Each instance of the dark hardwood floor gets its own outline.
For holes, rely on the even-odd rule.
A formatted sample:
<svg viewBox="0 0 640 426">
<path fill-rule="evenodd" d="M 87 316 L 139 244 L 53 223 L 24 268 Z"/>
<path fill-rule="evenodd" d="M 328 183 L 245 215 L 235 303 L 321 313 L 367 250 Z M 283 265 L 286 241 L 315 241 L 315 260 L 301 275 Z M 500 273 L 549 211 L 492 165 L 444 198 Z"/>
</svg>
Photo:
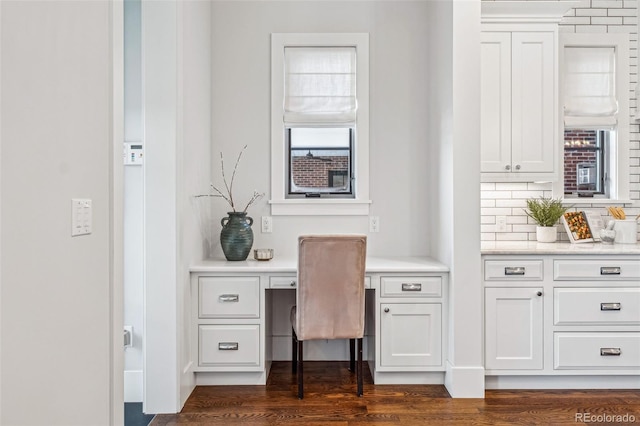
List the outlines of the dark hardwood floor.
<svg viewBox="0 0 640 426">
<path fill-rule="evenodd" d="M 266 386 L 198 386 L 190 397 L 181 413 L 168 415 L 156 415 L 150 426 L 187 425 L 191 426 L 217 424 L 226 425 L 302 425 L 306 426 L 325 425 L 357 425 L 373 423 L 378 426 L 398 425 L 554 425 L 587 423 L 592 424 L 640 424 L 640 390 L 594 390 L 572 391 L 557 390 L 539 391 L 487 391 L 484 399 L 452 399 L 443 386 L 411 385 L 373 385 L 369 370 L 364 367 L 364 397 L 358 398 L 355 394 L 355 376 L 348 371 L 346 362 L 305 362 L 305 400 L 297 400 L 296 378 L 291 373 L 291 363 L 278 361 L 273 366 Z"/>
</svg>

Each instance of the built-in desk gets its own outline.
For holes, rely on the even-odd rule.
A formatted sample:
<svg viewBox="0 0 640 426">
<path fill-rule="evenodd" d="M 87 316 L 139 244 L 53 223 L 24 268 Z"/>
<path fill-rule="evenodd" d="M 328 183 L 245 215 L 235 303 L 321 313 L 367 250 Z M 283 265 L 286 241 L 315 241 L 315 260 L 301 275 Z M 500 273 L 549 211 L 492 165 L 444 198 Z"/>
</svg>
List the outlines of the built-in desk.
<svg viewBox="0 0 640 426">
<path fill-rule="evenodd" d="M 295 303 L 296 275 L 296 258 L 276 258 L 269 261 L 250 260 L 237 262 L 218 260 L 203 261 L 191 267 L 191 357 L 197 384 L 265 384 L 272 361 L 290 360 L 291 348 L 291 328 L 289 322 L 289 309 Z M 414 257 L 390 258 L 371 257 L 367 259 L 365 282 L 366 294 L 365 342 L 364 353 L 375 383 L 416 384 L 442 384 L 444 380 L 447 331 L 448 267 L 431 259 Z M 305 345 L 305 359 L 347 360 L 348 341 L 307 341 Z"/>
</svg>

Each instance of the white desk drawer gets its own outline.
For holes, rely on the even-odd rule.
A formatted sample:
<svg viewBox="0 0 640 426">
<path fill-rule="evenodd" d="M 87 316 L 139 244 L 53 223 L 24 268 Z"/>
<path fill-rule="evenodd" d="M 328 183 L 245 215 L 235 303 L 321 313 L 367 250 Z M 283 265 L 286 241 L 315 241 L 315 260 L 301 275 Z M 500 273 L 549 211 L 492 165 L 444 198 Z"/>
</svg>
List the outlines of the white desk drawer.
<svg viewBox="0 0 640 426">
<path fill-rule="evenodd" d="M 640 288 L 555 288 L 554 293 L 554 323 L 558 325 L 581 324 L 624 325 L 633 325 L 640 324 Z"/>
<path fill-rule="evenodd" d="M 640 280 L 640 261 L 636 260 L 576 260 L 554 260 L 554 280 Z"/>
<path fill-rule="evenodd" d="M 288 289 L 293 288 L 297 288 L 297 277 L 294 275 L 290 276 L 270 276 L 269 278 L 270 284 L 270 288 L 286 288 Z"/>
<path fill-rule="evenodd" d="M 640 332 L 610 332 L 570 333 L 554 333 L 554 369 L 605 369 L 636 368 L 640 367 Z"/>
<path fill-rule="evenodd" d="M 382 287 L 381 297 L 442 297 L 442 278 L 438 276 L 429 277 L 419 276 L 408 276 L 404 277 L 381 277 L 381 289 Z"/>
<path fill-rule="evenodd" d="M 270 276 L 270 288 L 274 289 L 297 288 L 297 276 Z M 365 288 L 371 288 L 371 277 L 366 276 L 364 282 Z"/>
<path fill-rule="evenodd" d="M 486 260 L 484 263 L 484 279 L 487 281 L 512 281 L 539 281 L 543 279 L 543 260 Z"/>
<path fill-rule="evenodd" d="M 259 277 L 247 277 L 199 277 L 199 318 L 259 318 L 260 314 L 260 290 Z"/>
<path fill-rule="evenodd" d="M 260 327 L 257 323 L 252 325 L 201 325 L 198 327 L 199 333 L 199 366 L 227 366 L 231 365 L 244 366 L 259 366 L 260 362 Z"/>
</svg>

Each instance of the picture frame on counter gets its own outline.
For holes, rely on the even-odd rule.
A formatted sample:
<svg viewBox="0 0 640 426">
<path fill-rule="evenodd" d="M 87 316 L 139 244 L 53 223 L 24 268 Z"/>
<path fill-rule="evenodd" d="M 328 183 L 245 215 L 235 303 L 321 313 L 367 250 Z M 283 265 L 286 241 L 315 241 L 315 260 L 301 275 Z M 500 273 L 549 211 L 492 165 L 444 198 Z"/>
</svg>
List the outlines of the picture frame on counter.
<svg viewBox="0 0 640 426">
<path fill-rule="evenodd" d="M 583 243 L 594 242 L 593 232 L 592 231 L 588 219 L 587 213 L 584 211 L 574 211 L 570 212 L 565 212 L 562 217 L 561 220 L 571 243 Z"/>
</svg>

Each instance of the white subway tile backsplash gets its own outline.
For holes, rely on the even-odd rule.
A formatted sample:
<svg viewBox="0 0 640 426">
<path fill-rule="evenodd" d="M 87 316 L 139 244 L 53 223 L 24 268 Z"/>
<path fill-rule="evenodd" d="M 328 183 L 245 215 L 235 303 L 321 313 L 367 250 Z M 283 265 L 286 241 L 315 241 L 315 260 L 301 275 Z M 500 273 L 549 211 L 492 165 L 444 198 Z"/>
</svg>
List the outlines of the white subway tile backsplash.
<svg viewBox="0 0 640 426">
<path fill-rule="evenodd" d="M 500 215 L 509 216 L 512 214 L 512 210 L 509 208 L 484 208 L 486 209 L 481 209 L 482 211 L 482 215 L 492 215 L 496 216 Z"/>
<path fill-rule="evenodd" d="M 515 216 L 511 216 L 507 217 L 507 224 L 527 224 L 529 219 L 528 216 L 527 216 L 513 215 Z"/>
<path fill-rule="evenodd" d="M 495 189 L 498 190 L 507 190 L 511 191 L 516 190 L 527 190 L 529 185 L 525 182 L 508 182 L 504 183 L 500 182 L 502 183 L 496 183 Z"/>
<path fill-rule="evenodd" d="M 512 191 L 512 198 L 517 199 L 522 199 L 526 200 L 526 199 L 534 197 L 536 198 L 545 196 L 545 191 L 540 190 L 537 190 L 533 191 Z"/>
<path fill-rule="evenodd" d="M 608 9 L 602 8 L 603 9 L 582 8 L 578 8 L 576 9 L 575 10 L 575 16 L 607 16 L 607 13 Z M 565 21 L 563 18 L 563 23 L 564 25 Z M 615 9 L 618 10 L 624 10 L 622 9 Z"/>
<path fill-rule="evenodd" d="M 511 191 L 481 191 L 481 199 L 483 199 L 487 198 L 489 199 L 509 198 L 513 197 Z"/>
<path fill-rule="evenodd" d="M 524 199 L 497 199 L 499 200 L 495 200 L 496 207 L 502 207 L 521 208 L 525 208 L 526 206 L 526 200 Z"/>
<path fill-rule="evenodd" d="M 576 25 L 575 28 L 575 32 L 578 33 L 607 33 L 608 29 L 606 25 Z"/>
<path fill-rule="evenodd" d="M 590 25 L 591 23 L 591 18 L 587 16 L 580 16 L 572 17 L 568 16 L 570 17 L 564 17 L 562 20 L 563 24 L 572 25 Z"/>
<path fill-rule="evenodd" d="M 527 240 L 528 238 L 528 234 L 526 233 L 517 233 L 511 232 L 513 233 L 497 233 L 496 236 L 496 240 L 499 241 L 518 241 Z"/>
<path fill-rule="evenodd" d="M 481 208 L 488 207 L 495 207 L 496 205 L 496 200 L 492 199 L 482 199 L 481 198 L 480 203 Z"/>
<path fill-rule="evenodd" d="M 621 17 L 614 17 L 608 16 L 610 17 L 592 17 L 591 20 L 591 24 L 594 25 L 622 25 L 623 23 L 623 18 Z"/>
</svg>

